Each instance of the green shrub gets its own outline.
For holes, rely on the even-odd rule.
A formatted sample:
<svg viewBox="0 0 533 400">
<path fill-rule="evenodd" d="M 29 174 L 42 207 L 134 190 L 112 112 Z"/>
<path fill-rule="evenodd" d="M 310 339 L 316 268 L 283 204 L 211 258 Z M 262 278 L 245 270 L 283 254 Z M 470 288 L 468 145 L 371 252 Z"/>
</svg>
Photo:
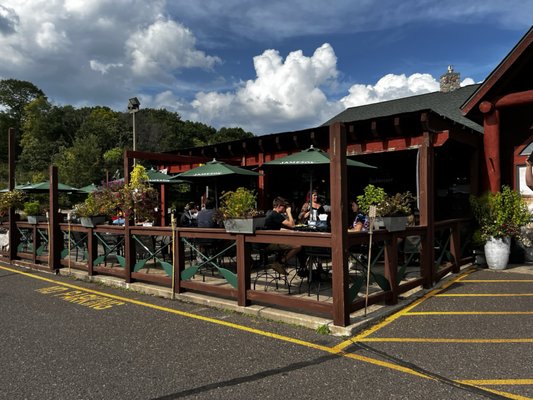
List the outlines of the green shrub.
<svg viewBox="0 0 533 400">
<path fill-rule="evenodd" d="M 507 186 L 503 186 L 501 191 L 495 193 L 491 193 L 478 197 L 470 196 L 470 202 L 473 214 L 479 224 L 481 233 L 481 238 L 485 241 L 491 237 L 498 238 L 513 237 L 522 241 L 521 227 L 525 226 L 531 219 L 531 214 L 528 209 L 527 204 L 519 193 L 511 189 Z"/>
</svg>

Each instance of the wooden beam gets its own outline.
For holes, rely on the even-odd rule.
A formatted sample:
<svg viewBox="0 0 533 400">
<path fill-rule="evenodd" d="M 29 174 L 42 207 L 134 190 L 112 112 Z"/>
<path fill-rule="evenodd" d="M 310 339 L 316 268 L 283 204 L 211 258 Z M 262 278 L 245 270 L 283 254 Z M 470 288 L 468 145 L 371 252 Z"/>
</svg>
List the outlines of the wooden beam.
<svg viewBox="0 0 533 400">
<path fill-rule="evenodd" d="M 394 120 L 394 126 L 396 134 L 401 136 L 403 133 L 400 122 L 400 117 L 395 117 Z"/>
<path fill-rule="evenodd" d="M 515 106 L 524 105 L 533 103 L 533 90 L 527 90 L 529 91 L 516 92 L 505 95 L 494 101 L 495 108 L 499 108 Z"/>
<path fill-rule="evenodd" d="M 310 140 L 313 145 L 316 146 L 317 142 L 316 139 L 316 135 L 315 131 L 311 131 L 313 132 L 310 132 Z"/>
<path fill-rule="evenodd" d="M 372 136 L 374 137 L 378 137 L 377 125 L 377 121 L 376 120 L 372 120 L 371 123 L 371 128 Z"/>
<path fill-rule="evenodd" d="M 156 153 L 150 152 L 136 151 L 126 150 L 126 157 L 131 158 L 156 161 L 176 163 L 202 163 L 206 161 L 206 157 L 193 156 L 189 155 L 183 155 L 164 153 Z"/>
</svg>

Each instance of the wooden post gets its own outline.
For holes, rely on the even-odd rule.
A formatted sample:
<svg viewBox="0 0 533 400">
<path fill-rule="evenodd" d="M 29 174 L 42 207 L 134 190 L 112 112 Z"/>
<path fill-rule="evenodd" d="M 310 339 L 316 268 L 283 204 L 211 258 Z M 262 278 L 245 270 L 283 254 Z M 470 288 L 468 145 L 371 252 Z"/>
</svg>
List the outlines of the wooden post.
<svg viewBox="0 0 533 400">
<path fill-rule="evenodd" d="M 479 108 L 484 117 L 484 136 L 483 134 L 485 159 L 489 182 L 489 188 L 492 193 L 494 193 L 500 190 L 501 182 L 500 155 L 500 123 L 499 112 L 492 103 L 485 101 L 480 104 Z"/>
<path fill-rule="evenodd" d="M 333 321 L 335 325 L 342 326 L 346 326 L 350 323 L 348 289 L 348 255 L 347 212 L 348 203 L 347 196 L 346 142 L 346 135 L 344 125 L 337 122 L 329 127 L 330 169 L 331 217 L 331 242 L 333 275 L 332 280 L 333 306 Z"/>
<path fill-rule="evenodd" d="M 98 251 L 98 242 L 95 238 L 93 228 L 89 228 L 87 236 L 87 241 L 88 257 L 87 261 L 88 265 L 88 276 L 94 276 L 94 261 L 97 257 Z"/>
<path fill-rule="evenodd" d="M 9 241 L 9 257 L 10 263 L 17 258 L 17 251 L 20 241 L 20 235 L 16 225 L 16 217 L 15 210 L 12 206 L 9 210 L 9 231 L 8 235 Z M 15 128 L 9 128 L 8 133 L 8 161 L 9 165 L 8 170 L 9 177 L 8 178 L 8 190 L 13 190 L 15 186 L 15 160 L 16 156 L 15 151 Z"/>
<path fill-rule="evenodd" d="M 430 288 L 435 280 L 434 261 L 435 256 L 434 245 L 435 232 L 434 213 L 434 159 L 433 136 L 429 131 L 423 132 L 423 142 L 419 152 L 419 199 L 420 225 L 426 227 L 427 234 L 423 246 L 421 255 L 422 273 L 425 288 Z"/>
<path fill-rule="evenodd" d="M 59 216 L 58 209 L 59 211 L 58 196 L 58 170 L 57 166 L 50 166 L 49 175 L 49 201 L 48 220 L 49 236 L 48 240 L 49 262 L 49 270 L 55 270 L 60 268 L 61 250 L 63 247 L 63 240 L 62 233 L 59 226 Z"/>
<path fill-rule="evenodd" d="M 245 242 L 245 234 L 237 234 L 236 236 L 237 268 L 238 292 L 238 306 L 250 306 L 250 301 L 247 297 L 247 293 L 251 286 L 250 269 L 250 261 L 251 257 L 250 253 L 250 249 Z"/>
<path fill-rule="evenodd" d="M 185 247 L 181 238 L 180 231 L 177 227 L 175 234 L 175 240 L 173 250 L 173 259 L 175 271 L 174 274 L 174 289 L 175 293 L 181 293 L 184 291 L 181 285 L 181 274 L 184 269 L 185 261 Z"/>
<path fill-rule="evenodd" d="M 450 248 L 450 252 L 453 258 L 453 267 L 452 272 L 456 273 L 460 273 L 460 268 L 459 263 L 461 259 L 461 253 L 460 232 L 461 226 L 460 222 L 455 222 L 452 227 L 451 233 Z"/>
<path fill-rule="evenodd" d="M 397 280 L 398 254 L 398 240 L 397 235 L 393 233 L 390 240 L 386 240 L 385 245 L 385 262 L 384 277 L 388 280 L 390 287 L 391 295 L 386 301 L 387 304 L 397 304 L 399 292 Z"/>
<path fill-rule="evenodd" d="M 131 276 L 133 268 L 132 268 L 135 261 L 135 247 L 131 239 L 130 227 L 133 221 L 134 224 L 134 215 L 128 215 L 125 217 L 124 232 L 124 246 L 125 268 L 125 279 L 126 283 L 130 283 L 133 281 Z M 124 185 L 130 184 L 129 183 L 130 170 L 133 164 L 132 159 L 129 158 L 127 152 L 125 152 L 124 159 Z"/>
</svg>

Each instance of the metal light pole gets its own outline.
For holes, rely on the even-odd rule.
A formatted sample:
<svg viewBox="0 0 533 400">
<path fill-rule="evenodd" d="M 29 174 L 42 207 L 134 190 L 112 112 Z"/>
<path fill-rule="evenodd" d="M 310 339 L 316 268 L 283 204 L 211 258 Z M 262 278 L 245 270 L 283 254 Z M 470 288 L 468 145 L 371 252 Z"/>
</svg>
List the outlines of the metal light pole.
<svg viewBox="0 0 533 400">
<path fill-rule="evenodd" d="M 136 151 L 136 130 L 135 113 L 139 111 L 140 103 L 136 96 L 135 98 L 130 98 L 128 104 L 128 109 L 130 113 L 131 115 L 132 113 L 133 133 L 133 151 Z M 134 165 L 135 163 L 135 157 L 134 159 Z"/>
</svg>

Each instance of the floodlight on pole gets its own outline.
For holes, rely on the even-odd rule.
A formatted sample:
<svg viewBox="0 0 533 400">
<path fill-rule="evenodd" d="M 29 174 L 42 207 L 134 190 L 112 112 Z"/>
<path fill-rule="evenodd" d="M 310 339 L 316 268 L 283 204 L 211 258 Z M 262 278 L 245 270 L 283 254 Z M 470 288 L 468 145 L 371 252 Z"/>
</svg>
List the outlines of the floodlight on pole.
<svg viewBox="0 0 533 400">
<path fill-rule="evenodd" d="M 128 104 L 128 109 L 130 114 L 132 114 L 133 132 L 133 151 L 137 150 L 136 149 L 136 130 L 135 113 L 139 111 L 140 103 L 136 96 L 134 97 L 129 99 Z M 135 160 L 134 158 L 134 162 L 135 164 Z"/>
</svg>

